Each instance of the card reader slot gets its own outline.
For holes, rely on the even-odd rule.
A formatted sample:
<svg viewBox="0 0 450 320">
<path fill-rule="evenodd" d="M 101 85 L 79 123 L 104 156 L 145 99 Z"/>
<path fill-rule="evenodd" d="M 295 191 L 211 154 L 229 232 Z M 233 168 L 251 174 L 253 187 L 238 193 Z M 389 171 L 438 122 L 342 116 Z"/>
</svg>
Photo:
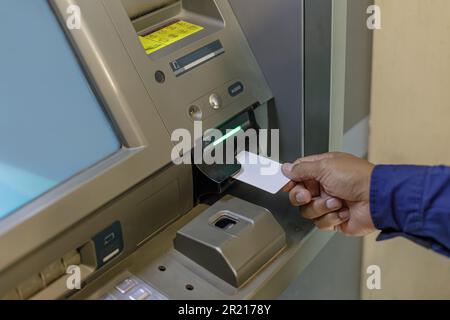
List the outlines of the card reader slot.
<svg viewBox="0 0 450 320">
<path fill-rule="evenodd" d="M 204 151 L 210 148 L 212 155 L 215 148 L 222 148 L 223 160 L 219 163 L 207 164 L 202 161 L 200 163 L 197 159 L 193 159 L 194 197 L 196 203 L 208 202 L 208 197 L 214 198 L 224 193 L 231 185 L 235 181 L 231 178 L 238 173 L 242 167 L 240 163 L 236 160 L 236 156 L 243 150 L 252 150 L 257 152 L 259 146 L 258 135 L 256 134 L 254 141 L 250 141 L 245 137 L 244 143 L 236 143 L 237 135 L 252 129 L 257 133 L 260 128 L 256 120 L 254 112 L 254 106 L 250 108 L 216 128 L 222 133 L 222 138 L 218 139 L 211 139 L 204 136 L 203 147 Z M 228 152 L 232 152 L 234 162 L 230 163 L 227 157 Z M 227 141 L 231 139 L 236 139 L 232 145 Z M 227 150 L 231 145 L 234 150 Z M 244 138 L 240 135 L 239 139 Z"/>
</svg>

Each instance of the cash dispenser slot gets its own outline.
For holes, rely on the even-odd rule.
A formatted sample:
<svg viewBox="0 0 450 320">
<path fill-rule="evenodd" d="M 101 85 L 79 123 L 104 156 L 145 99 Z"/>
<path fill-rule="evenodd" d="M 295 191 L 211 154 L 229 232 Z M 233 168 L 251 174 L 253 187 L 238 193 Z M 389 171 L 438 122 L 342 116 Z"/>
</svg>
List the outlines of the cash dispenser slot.
<svg viewBox="0 0 450 320">
<path fill-rule="evenodd" d="M 192 221 L 177 232 L 174 244 L 176 250 L 208 271 L 236 288 L 240 288 L 281 252 L 286 246 L 286 234 L 270 212 L 264 208 L 231 196 L 225 196 Z"/>
</svg>

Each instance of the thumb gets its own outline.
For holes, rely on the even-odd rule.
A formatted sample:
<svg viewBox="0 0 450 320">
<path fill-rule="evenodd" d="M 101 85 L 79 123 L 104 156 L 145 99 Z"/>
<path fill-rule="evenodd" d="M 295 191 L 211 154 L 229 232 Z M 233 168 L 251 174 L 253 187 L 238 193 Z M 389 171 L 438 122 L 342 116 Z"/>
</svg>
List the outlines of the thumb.
<svg viewBox="0 0 450 320">
<path fill-rule="evenodd" d="M 322 166 L 320 161 L 309 161 L 305 162 L 299 162 L 295 164 L 291 164 L 287 163 L 282 166 L 282 171 L 284 175 L 293 181 L 298 182 L 309 180 L 314 180 L 319 181 L 322 173 Z"/>
</svg>

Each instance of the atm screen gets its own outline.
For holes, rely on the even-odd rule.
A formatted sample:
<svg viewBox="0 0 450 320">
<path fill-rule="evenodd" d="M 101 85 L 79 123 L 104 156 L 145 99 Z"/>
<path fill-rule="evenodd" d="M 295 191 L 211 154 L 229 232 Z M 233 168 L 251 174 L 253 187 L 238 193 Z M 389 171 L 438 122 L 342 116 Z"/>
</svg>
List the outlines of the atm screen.
<svg viewBox="0 0 450 320">
<path fill-rule="evenodd" d="M 204 29 L 203 27 L 181 20 L 176 22 L 162 28 L 149 34 L 144 36 L 140 36 L 139 38 L 147 54 L 151 54 L 168 46 L 183 39 Z"/>
<path fill-rule="evenodd" d="M 103 110 L 89 84 L 58 22 L 46 0 L 21 1 L 13 0 L 1 0 L 0 5 L 1 23 L 9 28 L 0 28 L 0 36 L 2 43 L 0 54 L 0 218 L 4 217 L 80 172 L 88 168 L 119 150 L 121 145 L 108 118 Z M 23 35 L 29 33 L 29 30 L 39 30 L 39 36 L 27 38 L 27 50 L 24 50 Z"/>
</svg>

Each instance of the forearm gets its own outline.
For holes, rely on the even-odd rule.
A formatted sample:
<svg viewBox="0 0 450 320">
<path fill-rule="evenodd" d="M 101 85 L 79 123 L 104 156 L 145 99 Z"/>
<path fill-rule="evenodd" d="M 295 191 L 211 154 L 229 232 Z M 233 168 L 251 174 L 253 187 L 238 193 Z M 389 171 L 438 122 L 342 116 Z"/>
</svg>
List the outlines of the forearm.
<svg viewBox="0 0 450 320">
<path fill-rule="evenodd" d="M 380 241 L 398 236 L 403 236 L 419 244 L 450 257 L 450 168 L 446 167 L 389 166 L 377 166 L 372 174 L 371 187 L 371 212 L 373 221 L 377 229 L 381 230 Z"/>
</svg>

